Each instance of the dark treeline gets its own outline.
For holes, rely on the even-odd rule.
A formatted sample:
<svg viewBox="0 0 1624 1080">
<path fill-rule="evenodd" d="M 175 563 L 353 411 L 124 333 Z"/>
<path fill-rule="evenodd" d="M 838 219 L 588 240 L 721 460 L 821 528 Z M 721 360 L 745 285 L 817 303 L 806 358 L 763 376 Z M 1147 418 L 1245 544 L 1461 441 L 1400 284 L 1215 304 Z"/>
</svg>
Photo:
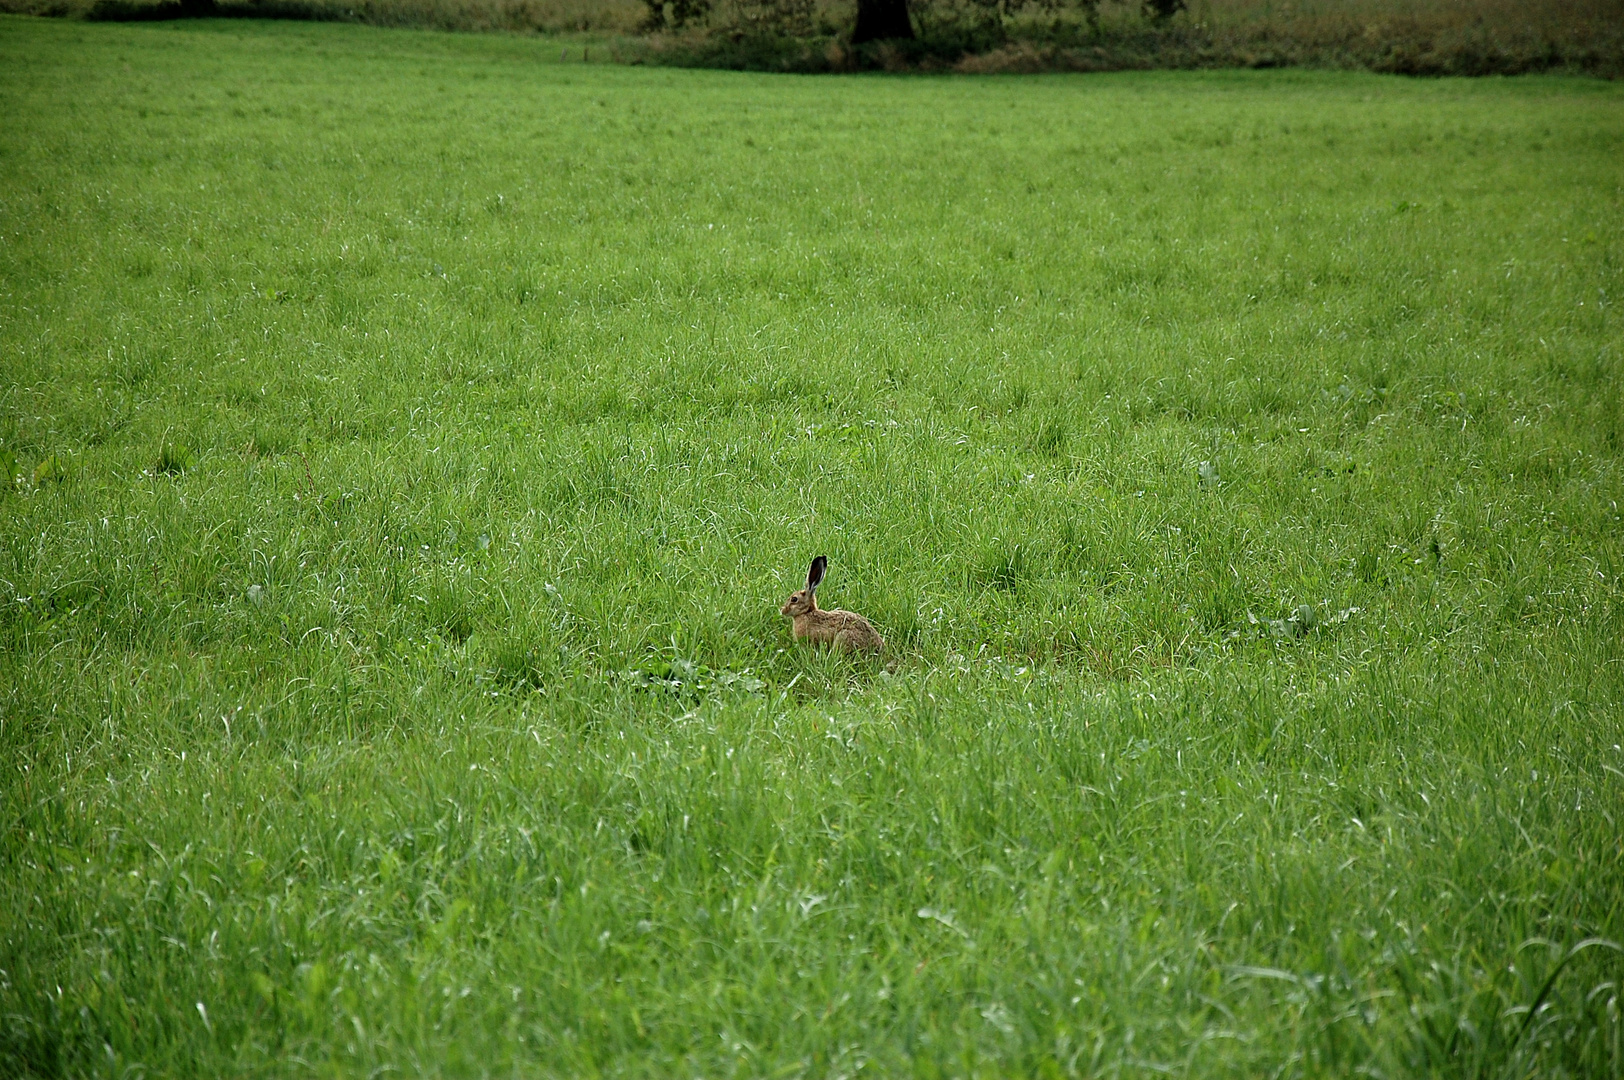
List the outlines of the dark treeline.
<svg viewBox="0 0 1624 1080">
<path fill-rule="evenodd" d="M 120 21 L 218 17 L 309 19 L 458 30 L 609 35 L 614 42 L 607 55 L 635 62 L 808 72 L 871 69 L 977 72 L 1222 67 L 1318 66 L 1419 75 L 1480 75 L 1565 70 L 1615 78 L 1624 73 L 1624 0 L 1425 0 L 1404 5 L 1385 0 L 1266 3 L 1262 0 L 0 0 L 0 11 Z"/>
</svg>

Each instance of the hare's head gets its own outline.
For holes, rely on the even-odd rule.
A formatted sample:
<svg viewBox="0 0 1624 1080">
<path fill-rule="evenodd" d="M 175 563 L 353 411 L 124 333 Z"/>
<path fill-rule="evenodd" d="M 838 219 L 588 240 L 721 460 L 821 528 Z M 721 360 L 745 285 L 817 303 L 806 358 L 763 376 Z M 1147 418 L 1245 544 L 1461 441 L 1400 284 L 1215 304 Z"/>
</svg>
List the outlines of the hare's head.
<svg viewBox="0 0 1624 1080">
<path fill-rule="evenodd" d="M 821 555 L 813 560 L 809 569 L 805 587 L 793 593 L 780 609 L 782 615 L 793 617 L 803 615 L 816 610 L 815 589 L 823 578 L 827 563 L 826 557 Z"/>
</svg>

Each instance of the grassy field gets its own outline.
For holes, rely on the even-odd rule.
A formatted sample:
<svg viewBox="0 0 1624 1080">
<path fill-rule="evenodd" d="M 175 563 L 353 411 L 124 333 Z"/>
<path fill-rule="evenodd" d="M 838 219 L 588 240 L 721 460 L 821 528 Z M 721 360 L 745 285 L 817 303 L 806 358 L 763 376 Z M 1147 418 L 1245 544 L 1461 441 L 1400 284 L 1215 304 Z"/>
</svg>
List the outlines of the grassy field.
<svg viewBox="0 0 1624 1080">
<path fill-rule="evenodd" d="M 0 461 L 15 477 L 0 496 L 0 1069 L 8 1075 L 1282 1076 L 1615 1077 L 1624 1072 L 1624 750 L 1624 324 L 1624 87 L 1570 78 L 1420 82 L 1357 74 L 1250 72 L 979 79 L 795 78 L 584 64 L 545 42 L 308 24 L 99 25 L 4 18 L 0 32 Z M 854 662 L 795 649 L 776 608 L 820 552 L 832 559 L 823 601 L 865 612 L 892 643 L 888 662 Z"/>
</svg>

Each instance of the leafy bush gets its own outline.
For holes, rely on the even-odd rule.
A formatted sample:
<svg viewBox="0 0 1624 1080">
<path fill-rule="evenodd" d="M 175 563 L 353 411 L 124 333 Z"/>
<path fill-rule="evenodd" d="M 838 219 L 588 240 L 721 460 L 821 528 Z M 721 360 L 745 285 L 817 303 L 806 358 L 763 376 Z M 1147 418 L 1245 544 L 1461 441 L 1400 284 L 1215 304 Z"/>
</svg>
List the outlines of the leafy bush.
<svg viewBox="0 0 1624 1080">
<path fill-rule="evenodd" d="M 855 6 L 847 0 L 648 0 L 654 59 L 667 63 L 812 71 L 863 68 L 950 68 L 964 72 L 1302 66 L 1353 68 L 1416 75 L 1510 74 L 1566 68 L 1614 78 L 1624 72 L 1624 0 L 1533 0 L 1440 0 L 1400 6 L 1384 0 L 1356 0 L 1330 8 L 1279 7 L 1256 0 L 1205 0 L 1192 9 L 1185 0 L 910 0 L 909 9 L 918 39 L 852 47 L 849 41 Z"/>
<path fill-rule="evenodd" d="M 1612 78 L 1624 74 L 1624 0 L 1425 0 L 1407 5 L 1388 0 L 1352 0 L 1332 6 L 1276 5 L 1264 0 L 1202 0 L 1192 9 L 1185 0 L 909 0 L 917 41 L 850 45 L 856 0 L 0 0 L 0 11 L 118 21 L 219 17 L 306 19 L 457 30 L 645 35 L 644 46 L 629 50 L 637 57 L 667 64 L 796 71 L 951 68 L 963 72 L 1301 66 L 1352 68 L 1416 75 L 1509 74 L 1567 68 Z"/>
</svg>

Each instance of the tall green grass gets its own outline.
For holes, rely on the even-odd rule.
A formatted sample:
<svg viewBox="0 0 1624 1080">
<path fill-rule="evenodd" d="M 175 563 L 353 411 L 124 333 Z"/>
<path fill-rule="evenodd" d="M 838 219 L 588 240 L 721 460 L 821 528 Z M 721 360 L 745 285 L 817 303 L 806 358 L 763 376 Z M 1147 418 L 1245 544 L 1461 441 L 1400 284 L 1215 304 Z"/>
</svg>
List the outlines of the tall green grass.
<svg viewBox="0 0 1624 1080">
<path fill-rule="evenodd" d="M 980 80 L 784 78 L 563 63 L 546 43 L 294 24 L 95 25 L 4 19 L 0 41 L 0 460 L 10 471 L 0 517 L 0 1070 L 8 1074 L 1151 1075 L 1614 1076 L 1624 1067 L 1621 641 L 1620 95 L 1612 85 L 1568 80 L 1405 82 L 1354 74 L 1237 73 Z M 795 648 L 776 608 L 816 553 L 832 557 L 825 601 L 866 613 L 893 645 L 889 663 L 852 662 Z"/>
</svg>

